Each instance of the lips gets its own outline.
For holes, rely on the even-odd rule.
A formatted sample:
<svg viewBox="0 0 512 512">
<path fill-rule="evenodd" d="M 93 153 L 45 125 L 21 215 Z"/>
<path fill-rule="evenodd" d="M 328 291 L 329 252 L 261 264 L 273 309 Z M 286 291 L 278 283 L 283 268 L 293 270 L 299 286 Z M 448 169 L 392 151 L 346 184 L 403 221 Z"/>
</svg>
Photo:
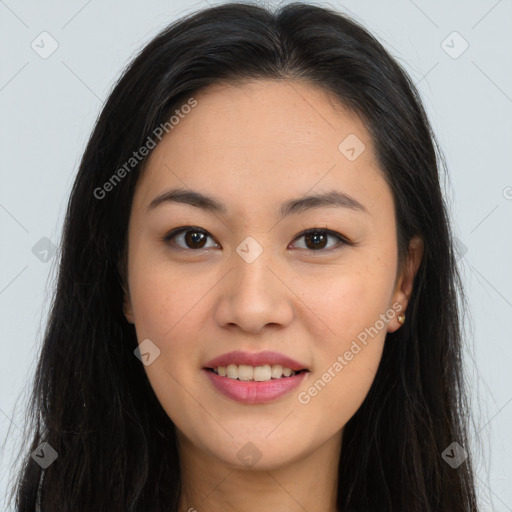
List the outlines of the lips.
<svg viewBox="0 0 512 512">
<path fill-rule="evenodd" d="M 217 391 L 234 401 L 252 405 L 269 403 L 284 397 L 303 382 L 310 370 L 302 363 L 280 353 L 269 351 L 254 353 L 239 351 L 234 351 L 219 356 L 207 362 L 202 372 Z M 241 365 L 251 366 L 255 368 L 262 367 L 269 365 L 274 368 L 289 372 L 293 371 L 290 376 L 283 375 L 282 378 L 272 378 L 260 381 L 254 380 L 240 380 L 226 376 L 213 371 L 214 367 L 218 370 L 224 368 L 229 373 L 231 368 L 236 365 L 240 370 Z"/>
<path fill-rule="evenodd" d="M 240 381 L 220 376 L 204 368 L 202 372 L 216 390 L 226 397 L 237 402 L 250 405 L 263 404 L 275 401 L 289 394 L 294 389 L 301 384 L 307 375 L 306 371 L 284 378 L 262 382 L 248 381 Z"/>
<path fill-rule="evenodd" d="M 241 351 L 235 351 L 223 354 L 209 361 L 204 365 L 204 369 L 212 369 L 221 366 L 226 366 L 230 364 L 255 366 L 272 365 L 280 365 L 291 369 L 297 372 L 303 370 L 309 371 L 306 365 L 278 352 L 268 351 L 253 353 Z"/>
</svg>

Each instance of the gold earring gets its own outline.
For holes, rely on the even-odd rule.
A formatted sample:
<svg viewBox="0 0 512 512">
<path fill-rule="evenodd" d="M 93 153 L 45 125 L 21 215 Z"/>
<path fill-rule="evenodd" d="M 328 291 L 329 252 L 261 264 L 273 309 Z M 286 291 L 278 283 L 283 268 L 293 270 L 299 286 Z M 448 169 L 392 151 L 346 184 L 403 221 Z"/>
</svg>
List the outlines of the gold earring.
<svg viewBox="0 0 512 512">
<path fill-rule="evenodd" d="M 401 314 L 397 316 L 397 318 L 400 324 L 403 325 L 405 321 L 405 314 Z"/>
</svg>

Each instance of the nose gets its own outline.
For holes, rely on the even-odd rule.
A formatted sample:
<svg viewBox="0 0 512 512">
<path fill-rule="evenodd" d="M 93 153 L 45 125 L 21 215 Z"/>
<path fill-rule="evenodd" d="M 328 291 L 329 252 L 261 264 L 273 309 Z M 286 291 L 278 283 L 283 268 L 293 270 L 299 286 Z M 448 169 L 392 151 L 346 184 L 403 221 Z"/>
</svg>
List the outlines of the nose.
<svg viewBox="0 0 512 512">
<path fill-rule="evenodd" d="M 270 256 L 270 250 L 265 250 L 252 262 L 247 261 L 237 253 L 233 254 L 231 268 L 219 287 L 219 298 L 216 311 L 216 320 L 219 326 L 232 328 L 236 326 L 245 332 L 255 334 L 259 332 L 266 326 L 276 328 L 282 328 L 289 324 L 293 317 L 293 311 L 292 302 L 294 295 L 286 283 L 286 277 Z"/>
</svg>

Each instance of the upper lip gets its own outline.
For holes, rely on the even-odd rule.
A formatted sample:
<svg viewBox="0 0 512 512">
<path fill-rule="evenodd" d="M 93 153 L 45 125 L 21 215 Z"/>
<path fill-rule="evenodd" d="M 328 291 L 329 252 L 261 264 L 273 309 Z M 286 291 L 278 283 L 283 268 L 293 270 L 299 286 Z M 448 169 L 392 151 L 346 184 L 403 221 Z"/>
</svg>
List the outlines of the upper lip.
<svg viewBox="0 0 512 512">
<path fill-rule="evenodd" d="M 206 363 L 204 368 L 216 368 L 220 366 L 226 366 L 230 364 L 257 366 L 261 366 L 266 364 L 273 365 L 280 365 L 289 368 L 294 371 L 307 370 L 305 365 L 281 353 L 270 351 L 263 351 L 254 353 L 242 351 L 233 351 L 218 356 Z"/>
</svg>

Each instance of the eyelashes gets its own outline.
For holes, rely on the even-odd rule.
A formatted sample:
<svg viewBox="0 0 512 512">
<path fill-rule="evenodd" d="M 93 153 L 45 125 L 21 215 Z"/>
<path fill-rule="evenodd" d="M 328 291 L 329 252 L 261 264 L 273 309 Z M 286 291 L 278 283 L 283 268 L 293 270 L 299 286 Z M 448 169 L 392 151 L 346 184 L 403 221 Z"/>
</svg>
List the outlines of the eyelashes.
<svg viewBox="0 0 512 512">
<path fill-rule="evenodd" d="M 191 233 L 197 236 L 185 237 L 185 241 L 188 243 L 197 244 L 201 245 L 208 237 L 213 239 L 209 233 L 201 228 L 190 226 L 186 226 L 174 229 L 166 235 L 164 236 L 163 241 L 169 244 L 173 247 L 177 246 L 176 245 L 176 240 L 178 237 L 178 235 L 186 235 Z M 191 250 L 195 251 L 200 250 L 205 248 L 203 246 L 190 248 L 191 247 L 182 247 L 178 246 L 177 249 L 187 250 Z"/>
<path fill-rule="evenodd" d="M 205 230 L 201 228 L 193 226 L 184 226 L 174 229 L 167 233 L 161 240 L 167 244 L 174 250 L 197 252 L 203 250 L 210 250 L 220 246 L 216 241 L 213 245 L 207 246 L 207 239 L 215 239 Z M 346 237 L 335 231 L 325 228 L 310 228 L 300 233 L 293 239 L 292 244 L 298 240 L 304 239 L 305 243 L 303 247 L 298 248 L 311 253 L 328 253 L 341 248 L 346 245 L 354 245 Z M 329 239 L 335 239 L 337 243 L 329 247 Z"/>
</svg>

